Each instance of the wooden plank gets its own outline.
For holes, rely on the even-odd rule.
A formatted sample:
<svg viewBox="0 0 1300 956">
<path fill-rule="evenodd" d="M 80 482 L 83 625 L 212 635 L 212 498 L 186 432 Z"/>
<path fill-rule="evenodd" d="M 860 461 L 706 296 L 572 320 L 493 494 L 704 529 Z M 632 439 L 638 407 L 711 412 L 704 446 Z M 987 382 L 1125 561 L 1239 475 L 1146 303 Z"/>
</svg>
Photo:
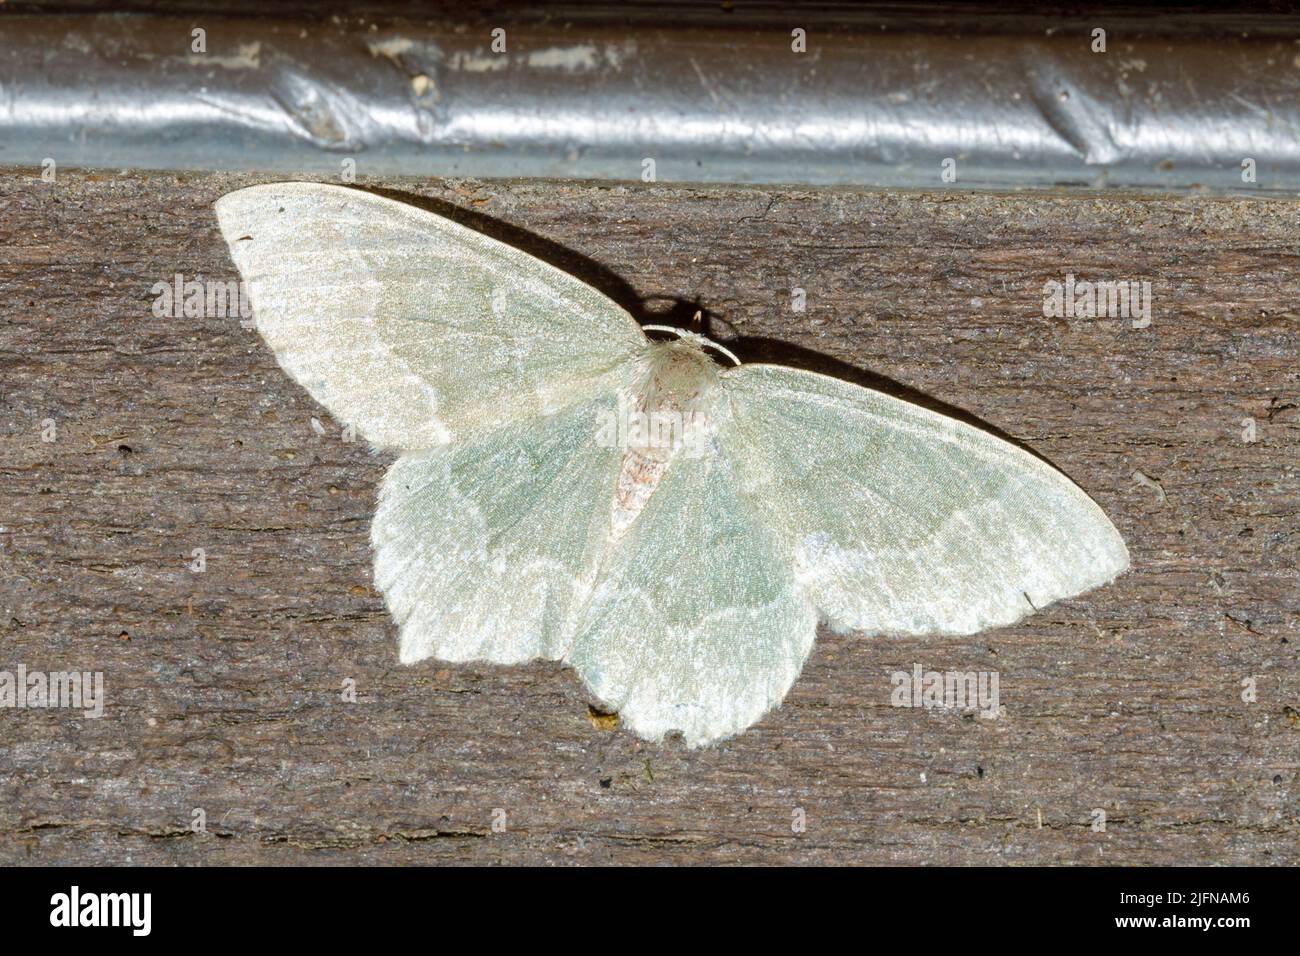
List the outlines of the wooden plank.
<svg viewBox="0 0 1300 956">
<path fill-rule="evenodd" d="M 512 862 L 1296 863 L 1300 789 L 1297 554 L 1300 252 L 1294 202 L 944 194 L 457 181 L 376 184 L 511 240 L 602 287 L 640 315 L 680 321 L 698 306 L 742 336 L 743 355 L 818 367 L 931 397 L 1005 431 L 1054 462 L 1098 500 L 1129 541 L 1135 569 L 1114 585 L 1041 612 L 1019 626 L 971 637 L 884 640 L 824 633 L 786 704 L 744 735 L 702 752 L 594 726 L 580 682 L 562 666 L 398 665 L 394 628 L 371 585 L 367 534 L 377 485 L 389 461 L 341 438 L 339 426 L 278 369 L 256 334 L 231 317 L 155 317 L 151 288 L 176 276 L 235 279 L 210 204 L 252 177 L 64 174 L 52 185 L 18 169 L 0 177 L 0 377 L 5 387 L 0 454 L 0 669 L 103 671 L 108 705 L 101 720 L 58 709 L 0 712 L 0 859 L 7 863 Z M 995 719 L 891 706 L 891 672 L 924 669 L 997 671 L 1004 714 Z M 1043 317 L 1043 284 L 1066 277 L 1151 280 L 1152 322 Z M 806 312 L 792 310 L 792 289 L 806 290 Z M 357 703 L 340 699 L 345 679 L 356 681 Z M 188 569 L 196 548 L 206 552 L 206 571 Z M 195 810 L 205 811 L 207 834 L 191 831 Z M 1257 700 L 1242 700 L 1245 679 L 1254 677 Z"/>
</svg>

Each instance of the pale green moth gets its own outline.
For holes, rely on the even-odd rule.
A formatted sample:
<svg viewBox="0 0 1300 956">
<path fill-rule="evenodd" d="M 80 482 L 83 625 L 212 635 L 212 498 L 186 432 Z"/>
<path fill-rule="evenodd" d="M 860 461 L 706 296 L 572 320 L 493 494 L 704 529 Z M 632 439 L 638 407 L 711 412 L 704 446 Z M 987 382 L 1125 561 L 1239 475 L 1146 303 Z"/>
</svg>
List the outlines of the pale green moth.
<svg viewBox="0 0 1300 956">
<path fill-rule="evenodd" d="M 398 454 L 382 485 L 372 531 L 375 581 L 400 629 L 400 659 L 515 663 L 543 657 L 571 665 L 595 697 L 644 739 L 679 730 L 692 747 L 742 732 L 783 699 L 810 652 L 819 618 L 837 630 L 883 635 L 964 634 L 1011 624 L 1036 609 L 1110 581 L 1129 566 L 1125 543 L 1100 508 L 1062 474 L 1017 447 L 962 422 L 828 376 L 767 364 L 720 364 L 701 335 L 651 341 L 627 312 L 589 286 L 525 253 L 428 211 L 356 190 L 310 182 L 242 188 L 215 203 L 221 231 L 246 282 L 256 325 L 284 369 L 341 422 L 355 426 L 375 447 Z"/>
</svg>

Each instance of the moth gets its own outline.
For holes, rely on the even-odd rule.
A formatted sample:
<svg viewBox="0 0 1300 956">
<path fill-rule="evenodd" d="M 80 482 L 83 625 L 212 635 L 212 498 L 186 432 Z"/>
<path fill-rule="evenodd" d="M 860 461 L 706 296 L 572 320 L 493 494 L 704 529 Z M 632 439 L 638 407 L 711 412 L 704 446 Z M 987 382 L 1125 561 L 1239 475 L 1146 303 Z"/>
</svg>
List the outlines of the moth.
<svg viewBox="0 0 1300 956">
<path fill-rule="evenodd" d="M 219 226 L 246 285 L 255 324 L 283 369 L 335 417 L 396 458 L 383 481 L 371 532 L 375 582 L 399 628 L 400 660 L 522 662 L 540 658 L 566 662 L 600 703 L 646 740 L 677 731 L 691 747 L 738 735 L 784 699 L 811 650 L 818 624 L 873 635 L 965 635 L 1011 624 L 1037 609 L 1111 581 L 1128 567 L 1126 544 L 1101 509 L 1064 475 L 1022 449 L 949 416 L 822 374 L 769 364 L 741 364 L 725 348 L 685 329 L 652 339 L 627 312 L 594 288 L 524 252 L 436 214 L 358 190 L 313 183 L 283 183 L 240 189 L 215 203 Z"/>
</svg>

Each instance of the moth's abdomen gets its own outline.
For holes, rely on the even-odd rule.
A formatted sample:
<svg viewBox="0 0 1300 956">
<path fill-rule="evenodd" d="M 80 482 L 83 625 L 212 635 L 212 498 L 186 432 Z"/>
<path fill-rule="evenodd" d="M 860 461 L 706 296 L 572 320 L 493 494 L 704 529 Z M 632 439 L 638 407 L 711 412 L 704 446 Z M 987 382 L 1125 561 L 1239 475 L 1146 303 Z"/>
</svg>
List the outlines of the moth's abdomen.
<svg viewBox="0 0 1300 956">
<path fill-rule="evenodd" d="M 642 511 L 667 470 L 670 457 L 651 456 L 638 450 L 628 449 L 624 455 L 616 486 L 616 494 L 612 515 L 610 535 L 611 542 L 619 541 L 636 518 Z"/>
<path fill-rule="evenodd" d="M 677 456 L 698 456 L 712 437 L 718 366 L 696 344 L 680 340 L 672 342 L 652 343 L 644 383 L 630 398 L 620 403 L 619 437 L 623 452 L 612 509 L 610 531 L 611 544 L 620 541 L 648 503 Z"/>
</svg>

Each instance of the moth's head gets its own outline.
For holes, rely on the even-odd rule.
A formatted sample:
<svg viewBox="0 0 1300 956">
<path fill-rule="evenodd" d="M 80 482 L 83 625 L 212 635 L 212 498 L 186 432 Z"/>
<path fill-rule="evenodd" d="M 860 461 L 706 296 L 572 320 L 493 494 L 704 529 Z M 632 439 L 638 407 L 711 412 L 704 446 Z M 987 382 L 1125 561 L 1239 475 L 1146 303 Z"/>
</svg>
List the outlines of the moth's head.
<svg viewBox="0 0 1300 956">
<path fill-rule="evenodd" d="M 644 331 L 671 332 L 677 338 L 664 340 L 652 340 L 652 347 L 660 346 L 670 351 L 671 355 L 682 356 L 681 361 L 698 361 L 702 356 L 709 364 L 716 365 L 728 363 L 734 365 L 741 364 L 739 359 L 729 350 L 703 335 L 692 331 L 665 326 L 643 326 Z"/>
</svg>

